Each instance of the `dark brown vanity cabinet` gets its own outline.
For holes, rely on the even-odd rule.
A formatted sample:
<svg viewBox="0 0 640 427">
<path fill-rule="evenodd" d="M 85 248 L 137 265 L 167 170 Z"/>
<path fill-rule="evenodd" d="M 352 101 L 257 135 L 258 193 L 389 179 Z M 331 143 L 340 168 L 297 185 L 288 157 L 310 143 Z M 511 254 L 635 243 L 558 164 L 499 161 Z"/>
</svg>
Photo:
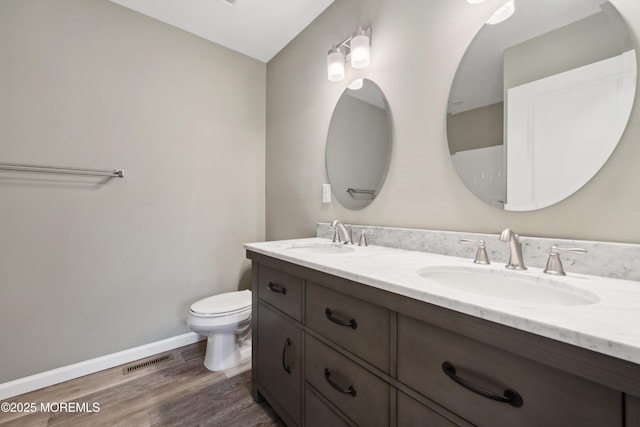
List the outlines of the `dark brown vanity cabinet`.
<svg viewBox="0 0 640 427">
<path fill-rule="evenodd" d="M 255 398 L 265 397 L 288 425 L 323 426 L 485 426 L 640 427 L 640 372 L 639 365 L 422 302 L 263 255 L 247 251 L 253 262 L 254 313 L 253 394 Z"/>
</svg>

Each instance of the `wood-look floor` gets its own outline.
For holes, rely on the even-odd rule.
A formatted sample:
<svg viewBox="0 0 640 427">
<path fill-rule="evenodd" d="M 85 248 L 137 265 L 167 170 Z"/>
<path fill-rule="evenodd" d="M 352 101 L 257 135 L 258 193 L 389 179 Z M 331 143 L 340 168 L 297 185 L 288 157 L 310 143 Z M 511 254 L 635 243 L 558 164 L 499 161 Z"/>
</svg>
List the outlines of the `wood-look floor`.
<svg viewBox="0 0 640 427">
<path fill-rule="evenodd" d="M 0 412 L 0 426 L 164 426 L 223 426 L 227 427 L 244 426 L 285 426 L 267 403 L 256 404 L 250 394 L 250 362 L 223 372 L 211 372 L 204 367 L 203 361 L 206 342 L 201 342 L 170 351 L 174 359 L 124 374 L 123 367 L 117 367 L 15 397 L 4 402 L 35 403 L 38 409 L 36 413 L 12 413 Z M 62 402 L 74 402 L 81 411 L 85 402 L 92 411 L 94 402 L 99 405 L 99 412 L 72 412 L 60 409 L 56 404 Z M 53 404 L 48 412 L 40 412 L 41 404 Z M 134 362 L 123 366 L 131 366 Z"/>
</svg>

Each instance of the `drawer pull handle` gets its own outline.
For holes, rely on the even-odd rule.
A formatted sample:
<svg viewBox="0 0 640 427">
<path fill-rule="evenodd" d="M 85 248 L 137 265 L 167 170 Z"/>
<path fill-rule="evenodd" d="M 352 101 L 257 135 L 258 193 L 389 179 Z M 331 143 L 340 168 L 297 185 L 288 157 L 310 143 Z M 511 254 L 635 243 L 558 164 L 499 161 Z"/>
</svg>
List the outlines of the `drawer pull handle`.
<svg viewBox="0 0 640 427">
<path fill-rule="evenodd" d="M 282 352 L 282 366 L 285 372 L 289 374 L 293 373 L 290 366 L 286 364 L 286 356 L 287 348 L 291 346 L 292 344 L 290 338 L 287 338 L 284 346 Z"/>
<path fill-rule="evenodd" d="M 356 390 L 352 387 L 354 386 L 350 386 L 346 389 L 343 389 L 330 378 L 331 377 L 331 373 L 329 369 L 325 367 L 324 372 L 324 376 L 326 381 L 336 390 L 340 392 L 345 394 L 349 394 L 354 397 L 356 396 Z"/>
<path fill-rule="evenodd" d="M 268 287 L 269 290 L 275 293 L 279 293 L 285 295 L 286 295 L 286 288 L 280 285 L 276 284 L 272 282 L 269 282 L 267 287 Z"/>
<path fill-rule="evenodd" d="M 447 376 L 457 383 L 473 392 L 490 399 L 500 402 L 507 403 L 515 407 L 521 407 L 523 404 L 523 400 L 521 396 L 517 391 L 510 389 L 506 389 L 502 395 L 496 394 L 487 390 L 482 387 L 472 383 L 456 375 L 456 370 L 453 364 L 445 360 L 442 365 L 442 369 Z"/>
<path fill-rule="evenodd" d="M 351 327 L 352 329 L 356 329 L 357 327 L 357 323 L 355 319 L 351 319 L 348 321 L 344 321 L 337 318 L 332 315 L 332 313 L 331 309 L 327 307 L 325 310 L 325 314 L 327 318 L 328 319 L 333 322 L 339 325 L 347 327 Z"/>
</svg>

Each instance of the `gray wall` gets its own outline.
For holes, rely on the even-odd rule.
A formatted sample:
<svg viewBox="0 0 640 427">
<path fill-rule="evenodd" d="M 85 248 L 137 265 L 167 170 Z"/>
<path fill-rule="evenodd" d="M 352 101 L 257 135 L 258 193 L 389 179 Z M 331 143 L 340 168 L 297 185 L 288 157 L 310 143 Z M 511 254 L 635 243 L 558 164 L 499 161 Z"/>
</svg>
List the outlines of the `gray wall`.
<svg viewBox="0 0 640 427">
<path fill-rule="evenodd" d="M 504 143 L 503 111 L 504 102 L 493 104 L 455 114 L 448 114 L 446 119 L 447 131 L 447 137 L 449 148 L 451 154 L 462 151 L 500 145 Z"/>
<path fill-rule="evenodd" d="M 640 100 L 636 101 L 628 127 L 619 145 L 603 169 L 577 193 L 556 205 L 538 211 L 521 213 L 500 211 L 477 199 L 458 178 L 450 159 L 446 138 L 446 109 L 451 83 L 458 64 L 467 46 L 483 23 L 503 1 L 490 0 L 480 5 L 469 5 L 465 1 L 435 0 L 425 2 L 413 0 L 338 0 L 267 65 L 267 171 L 266 230 L 268 239 L 292 238 L 315 235 L 316 221 L 330 221 L 336 218 L 358 224 L 379 224 L 388 226 L 496 233 L 507 225 L 522 235 L 633 242 L 640 243 L 640 189 L 640 169 L 636 166 L 640 158 Z M 396 138 L 387 181 L 373 203 L 361 211 L 349 211 L 335 203 L 326 206 L 321 203 L 321 184 L 327 181 L 324 162 L 325 140 L 333 108 L 346 85 L 355 77 L 366 77 L 376 82 L 385 93 L 393 114 Z M 348 70 L 347 79 L 337 84 L 326 80 L 326 51 L 361 25 L 373 24 L 372 64 L 364 70 Z M 612 0 L 629 24 L 636 44 L 640 30 L 640 3 L 636 0 Z"/>
<path fill-rule="evenodd" d="M 266 65 L 104 0 L 0 0 L 0 161 L 102 168 L 124 168 L 127 177 L 98 185 L 99 180 L 0 172 L 0 382 L 6 381 L 188 332 L 184 319 L 190 303 L 202 297 L 248 285 L 247 263 L 241 243 L 264 239 L 265 98 Z"/>
</svg>

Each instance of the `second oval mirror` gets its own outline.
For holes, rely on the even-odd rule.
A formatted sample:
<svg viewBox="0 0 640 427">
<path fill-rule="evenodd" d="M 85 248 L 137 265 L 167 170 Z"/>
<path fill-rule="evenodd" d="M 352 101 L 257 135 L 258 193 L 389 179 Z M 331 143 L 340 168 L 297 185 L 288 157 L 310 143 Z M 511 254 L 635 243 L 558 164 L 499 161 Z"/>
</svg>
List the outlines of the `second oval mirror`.
<svg viewBox="0 0 640 427">
<path fill-rule="evenodd" d="M 390 162 L 393 132 L 390 112 L 384 95 L 379 87 L 371 80 L 363 79 L 360 89 L 345 89 L 338 102 L 333 113 L 328 133 L 326 148 L 326 163 L 329 180 L 336 199 L 346 208 L 354 210 L 361 209 L 369 205 L 377 195 L 385 180 Z M 350 87 L 360 86 L 357 80 Z"/>
<path fill-rule="evenodd" d="M 605 163 L 617 145 L 629 119 L 636 89 L 636 54 L 629 32 L 623 19 L 611 3 L 601 0 L 512 0 L 513 14 L 503 21 L 491 25 L 491 18 L 481 29 L 471 43 L 461 61 L 451 89 L 447 118 L 447 130 L 450 153 L 458 174 L 470 190 L 483 201 L 509 211 L 530 211 L 552 205 L 571 195 L 589 181 Z"/>
</svg>

